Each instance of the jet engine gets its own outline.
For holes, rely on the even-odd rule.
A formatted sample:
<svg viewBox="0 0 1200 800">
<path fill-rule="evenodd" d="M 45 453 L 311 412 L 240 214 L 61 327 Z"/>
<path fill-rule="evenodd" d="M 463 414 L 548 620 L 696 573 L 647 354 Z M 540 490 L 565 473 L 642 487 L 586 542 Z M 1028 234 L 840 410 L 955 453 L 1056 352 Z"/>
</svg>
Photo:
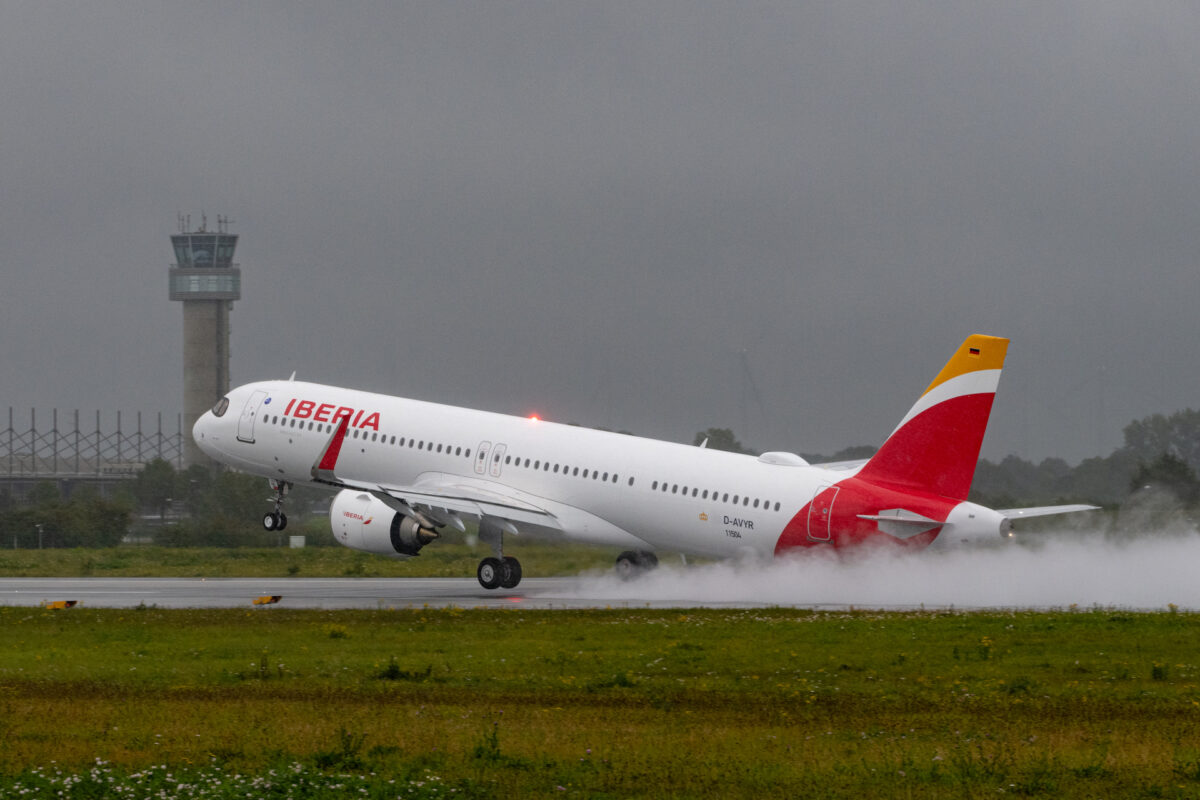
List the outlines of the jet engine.
<svg viewBox="0 0 1200 800">
<path fill-rule="evenodd" d="M 356 490 L 341 490 L 330 505 L 330 518 L 333 535 L 338 542 L 353 549 L 394 557 L 416 556 L 422 547 L 439 537 L 431 522 L 401 513 L 370 493 Z"/>
</svg>

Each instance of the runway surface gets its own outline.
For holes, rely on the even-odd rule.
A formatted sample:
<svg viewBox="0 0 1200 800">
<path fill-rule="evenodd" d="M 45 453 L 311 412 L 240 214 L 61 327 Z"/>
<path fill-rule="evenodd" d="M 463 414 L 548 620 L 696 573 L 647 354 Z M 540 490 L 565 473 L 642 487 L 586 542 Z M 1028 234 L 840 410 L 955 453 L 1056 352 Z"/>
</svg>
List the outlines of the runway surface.
<svg viewBox="0 0 1200 800">
<path fill-rule="evenodd" d="M 302 577 L 250 578 L 0 578 L 0 605 L 38 606 L 47 602 L 74 600 L 86 607 L 250 607 L 255 597 L 279 594 L 281 607 L 330 609 L 432 607 L 617 608 L 768 607 L 902 609 L 920 608 L 995 609 L 1102 608 L 1200 610 L 1200 534 L 1105 543 L 1103 539 L 1049 540 L 1044 546 L 854 558 L 818 554 L 763 563 L 727 562 L 686 567 L 666 564 L 632 581 L 622 581 L 610 570 L 569 577 L 528 577 L 514 590 L 486 591 L 473 578 L 320 578 Z"/>
<path fill-rule="evenodd" d="M 526 578 L 516 589 L 487 591 L 473 578 L 291 578 L 0 578 L 0 606 L 40 606 L 53 601 L 75 601 L 82 607 L 128 608 L 142 604 L 164 608 L 213 608 L 250 607 L 256 597 L 279 595 L 278 607 L 337 609 L 375 609 L 421 607 L 497 608 L 522 606 L 527 608 L 684 607 L 742 607 L 755 605 L 747 602 L 707 602 L 685 598 L 649 599 L 637 597 L 634 590 L 625 597 L 591 597 L 579 594 L 580 578 Z"/>
</svg>

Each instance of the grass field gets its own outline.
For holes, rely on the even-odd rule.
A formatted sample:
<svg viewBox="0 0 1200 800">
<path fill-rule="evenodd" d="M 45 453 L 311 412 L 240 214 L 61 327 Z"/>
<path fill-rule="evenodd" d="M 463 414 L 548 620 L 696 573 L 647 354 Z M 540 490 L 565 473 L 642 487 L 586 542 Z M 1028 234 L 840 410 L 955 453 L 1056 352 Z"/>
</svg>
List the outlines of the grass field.
<svg viewBox="0 0 1200 800">
<path fill-rule="evenodd" d="M 590 611 L 457 610 L 340 611 L 252 610 L 46 610 L 0 607 L 0 797 L 28 790 L 71 797 L 343 797 L 564 797 L 1050 797 L 1200 797 L 1200 616 L 1181 613 L 1133 614 L 1111 610 L 993 613 L 815 613 L 802 610 Z"/>
</svg>

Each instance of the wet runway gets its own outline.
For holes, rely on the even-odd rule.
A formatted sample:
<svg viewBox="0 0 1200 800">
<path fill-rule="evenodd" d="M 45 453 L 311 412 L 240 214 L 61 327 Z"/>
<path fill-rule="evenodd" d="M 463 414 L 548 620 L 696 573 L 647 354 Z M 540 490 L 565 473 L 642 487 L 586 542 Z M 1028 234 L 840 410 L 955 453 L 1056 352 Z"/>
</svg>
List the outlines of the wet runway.
<svg viewBox="0 0 1200 800">
<path fill-rule="evenodd" d="M 0 605 L 37 606 L 56 601 L 76 601 L 82 607 L 128 608 L 143 605 L 167 608 L 213 608 L 250 607 L 256 597 L 279 595 L 279 607 L 337 609 L 353 608 L 460 607 L 596 608 L 613 607 L 693 607 L 705 604 L 698 600 L 651 601 L 633 596 L 622 598 L 589 598 L 578 594 L 580 578 L 526 578 L 516 589 L 487 591 L 473 578 L 292 578 L 0 578 Z M 717 606 L 739 606 L 748 604 L 724 602 Z"/>
<path fill-rule="evenodd" d="M 528 577 L 514 590 L 486 591 L 471 575 L 454 578 L 323 578 L 301 577 L 203 579 L 195 578 L 0 578 L 0 604 L 35 607 L 48 602 L 73 600 L 85 607 L 250 607 L 257 596 L 280 595 L 280 607 L 333 609 L 352 608 L 458 607 L 593 608 L 795 607 L 821 609 L 1014 609 L 1123 608 L 1137 610 L 1200 610 L 1200 534 L 1106 542 L 1101 538 L 1046 541 L 1042 546 L 846 558 L 817 554 L 762 563 L 727 562 L 686 567 L 666 564 L 632 581 L 621 581 L 612 570 L 567 577 Z"/>
</svg>

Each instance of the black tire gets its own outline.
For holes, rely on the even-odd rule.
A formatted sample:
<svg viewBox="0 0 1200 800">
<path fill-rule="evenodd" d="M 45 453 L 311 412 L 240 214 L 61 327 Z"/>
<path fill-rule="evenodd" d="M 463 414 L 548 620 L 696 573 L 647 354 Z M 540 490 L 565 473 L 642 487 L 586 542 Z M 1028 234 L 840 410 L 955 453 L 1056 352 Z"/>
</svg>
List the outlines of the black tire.
<svg viewBox="0 0 1200 800">
<path fill-rule="evenodd" d="M 273 512 L 265 515 L 262 521 L 263 526 L 265 530 L 270 531 L 276 530 L 278 526 L 278 520 L 275 513 Z"/>
<path fill-rule="evenodd" d="M 652 551 L 624 551 L 617 557 L 615 566 L 618 576 L 624 580 L 631 580 L 658 567 L 658 558 Z"/>
<path fill-rule="evenodd" d="M 500 587 L 504 572 L 502 563 L 496 558 L 489 557 L 481 560 L 477 569 L 477 579 L 482 587 L 489 590 L 493 590 Z"/>
<path fill-rule="evenodd" d="M 630 580 L 636 577 L 640 572 L 640 560 L 637 553 L 633 551 L 624 551 L 616 558 L 615 567 L 618 577 L 624 580 Z"/>
<path fill-rule="evenodd" d="M 281 512 L 278 514 L 279 520 L 277 530 L 281 531 L 286 529 L 288 521 L 287 515 Z"/>
<path fill-rule="evenodd" d="M 522 569 L 519 561 L 513 557 L 505 557 L 502 562 L 502 574 L 501 587 L 508 589 L 515 588 L 520 582 L 522 578 Z"/>
</svg>

